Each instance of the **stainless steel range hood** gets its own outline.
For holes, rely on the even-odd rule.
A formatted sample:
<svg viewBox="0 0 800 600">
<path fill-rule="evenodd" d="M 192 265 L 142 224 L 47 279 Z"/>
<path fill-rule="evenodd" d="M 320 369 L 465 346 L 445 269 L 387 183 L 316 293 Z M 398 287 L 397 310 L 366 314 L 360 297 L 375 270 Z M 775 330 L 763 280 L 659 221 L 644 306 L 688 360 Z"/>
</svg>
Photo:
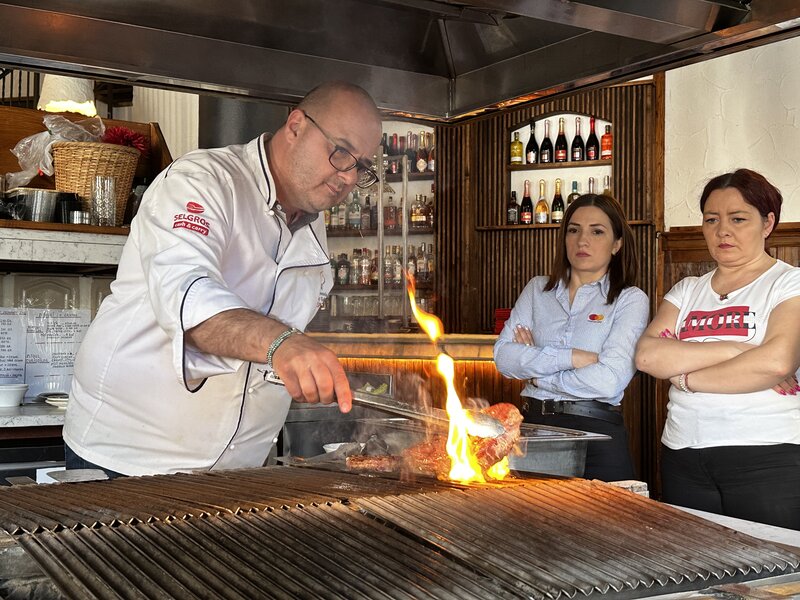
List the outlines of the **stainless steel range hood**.
<svg viewBox="0 0 800 600">
<path fill-rule="evenodd" d="M 468 3 L 451 0 L 125 0 L 13 0 L 0 3 L 0 64 L 21 68 L 72 73 L 138 85 L 236 95 L 281 102 L 294 102 L 321 80 L 335 78 L 349 79 L 369 89 L 383 109 L 451 120 L 479 110 L 592 85 L 623 80 L 800 33 L 800 0 L 474 0 Z"/>
</svg>

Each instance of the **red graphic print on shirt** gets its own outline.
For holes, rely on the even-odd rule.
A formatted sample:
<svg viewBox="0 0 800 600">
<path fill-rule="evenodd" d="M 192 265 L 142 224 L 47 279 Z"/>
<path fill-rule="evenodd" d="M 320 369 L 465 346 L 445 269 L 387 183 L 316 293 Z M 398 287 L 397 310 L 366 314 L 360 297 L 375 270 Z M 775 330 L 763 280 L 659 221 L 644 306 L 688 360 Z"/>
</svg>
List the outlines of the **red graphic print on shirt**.
<svg viewBox="0 0 800 600">
<path fill-rule="evenodd" d="M 755 332 L 755 313 L 751 311 L 749 306 L 732 306 L 710 311 L 699 310 L 688 312 L 679 331 L 678 338 L 682 340 L 701 337 L 722 338 L 730 337 L 751 338 Z"/>
<path fill-rule="evenodd" d="M 202 214 L 204 211 L 204 207 L 200 204 L 196 202 L 192 201 L 188 201 L 186 205 L 186 211 L 190 213 L 198 214 Z"/>
</svg>

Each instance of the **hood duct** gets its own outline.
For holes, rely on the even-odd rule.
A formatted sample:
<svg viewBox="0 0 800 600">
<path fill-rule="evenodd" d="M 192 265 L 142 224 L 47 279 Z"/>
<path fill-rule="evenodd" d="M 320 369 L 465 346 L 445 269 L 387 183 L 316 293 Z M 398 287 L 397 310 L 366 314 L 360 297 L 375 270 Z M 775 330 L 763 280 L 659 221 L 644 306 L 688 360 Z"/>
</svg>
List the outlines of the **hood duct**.
<svg viewBox="0 0 800 600">
<path fill-rule="evenodd" d="M 333 78 L 346 79 L 366 87 L 384 110 L 451 121 L 477 111 L 589 86 L 620 81 L 800 33 L 800 3 L 792 0 L 475 0 L 469 3 L 444 0 L 296 0 L 292 2 L 237 0 L 222 3 L 212 0 L 129 0 L 125 2 L 48 0 L 0 1 L 0 65 L 85 76 L 114 82 L 293 103 L 320 81 Z"/>
</svg>

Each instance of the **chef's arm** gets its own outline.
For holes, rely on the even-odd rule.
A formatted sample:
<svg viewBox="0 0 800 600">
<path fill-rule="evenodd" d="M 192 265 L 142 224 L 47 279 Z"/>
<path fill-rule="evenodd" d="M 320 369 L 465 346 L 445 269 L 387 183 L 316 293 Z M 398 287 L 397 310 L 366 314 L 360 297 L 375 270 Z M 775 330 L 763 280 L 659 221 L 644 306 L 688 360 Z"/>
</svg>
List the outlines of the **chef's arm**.
<svg viewBox="0 0 800 600">
<path fill-rule="evenodd" d="M 337 401 L 342 412 L 350 411 L 351 404 L 351 392 L 347 378 L 341 365 L 334 353 L 308 336 L 299 333 L 286 337 L 274 352 L 272 363 L 276 373 L 282 380 L 294 400 L 312 403 L 321 402 L 325 404 Z M 289 329 L 285 324 L 247 309 L 238 308 L 220 312 L 185 332 L 184 339 L 199 351 L 218 356 L 224 356 L 252 362 L 265 363 L 269 347 L 278 337 Z"/>
<path fill-rule="evenodd" d="M 778 388 L 782 382 L 789 380 L 797 384 L 794 379 L 800 367 L 800 346 L 797 342 L 797 333 L 800 329 L 800 297 L 795 297 L 784 301 L 774 308 L 770 314 L 763 342 L 729 360 L 703 368 L 686 371 L 688 375 L 687 387 L 693 391 L 726 394 L 749 393 Z M 794 395 L 797 390 L 791 389 L 790 394 Z"/>
<path fill-rule="evenodd" d="M 734 358 L 752 347 L 747 343 L 726 341 L 716 342 L 694 343 L 680 340 L 674 337 L 678 332 L 674 331 L 679 314 L 679 308 L 664 299 L 656 315 L 639 340 L 636 348 L 635 359 L 637 369 L 661 379 L 667 379 L 673 376 L 712 366 Z"/>
</svg>

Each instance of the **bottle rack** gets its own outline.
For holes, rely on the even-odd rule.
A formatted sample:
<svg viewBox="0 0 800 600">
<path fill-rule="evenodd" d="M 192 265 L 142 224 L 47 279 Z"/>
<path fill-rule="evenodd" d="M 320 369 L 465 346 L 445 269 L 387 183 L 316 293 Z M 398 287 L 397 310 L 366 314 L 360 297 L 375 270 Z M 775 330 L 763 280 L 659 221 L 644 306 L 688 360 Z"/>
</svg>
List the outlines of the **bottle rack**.
<svg viewBox="0 0 800 600">
<path fill-rule="evenodd" d="M 590 133 L 589 120 L 593 115 L 578 113 L 553 113 L 538 116 L 510 128 L 505 140 L 506 169 L 508 186 L 505 197 L 500 200 L 501 210 L 501 224 L 487 229 L 558 228 L 560 224 L 506 224 L 506 207 L 512 191 L 516 192 L 517 202 L 521 204 L 525 179 L 530 179 L 532 200 L 535 207 L 538 197 L 538 181 L 545 178 L 546 184 L 545 198 L 551 211 L 555 187 L 555 179 L 561 179 L 561 192 L 566 206 L 567 198 L 572 191 L 572 181 L 579 181 L 578 193 L 588 193 L 588 179 L 594 177 L 594 193 L 602 193 L 604 177 L 612 175 L 614 155 L 609 159 L 604 159 L 526 164 L 510 164 L 509 146 L 514 137 L 514 133 L 518 133 L 524 149 L 530 137 L 530 123 L 534 120 L 536 140 L 540 147 L 544 137 L 544 121 L 550 120 L 550 139 L 554 146 L 558 135 L 558 118 L 565 118 L 565 134 L 569 153 L 576 130 L 575 121 L 576 117 L 581 118 L 581 135 L 585 145 Z M 606 126 L 613 123 L 595 117 L 595 134 L 600 142 Z M 613 193 L 613 178 L 610 186 Z M 527 158 L 523 152 L 523 161 Z"/>
</svg>

